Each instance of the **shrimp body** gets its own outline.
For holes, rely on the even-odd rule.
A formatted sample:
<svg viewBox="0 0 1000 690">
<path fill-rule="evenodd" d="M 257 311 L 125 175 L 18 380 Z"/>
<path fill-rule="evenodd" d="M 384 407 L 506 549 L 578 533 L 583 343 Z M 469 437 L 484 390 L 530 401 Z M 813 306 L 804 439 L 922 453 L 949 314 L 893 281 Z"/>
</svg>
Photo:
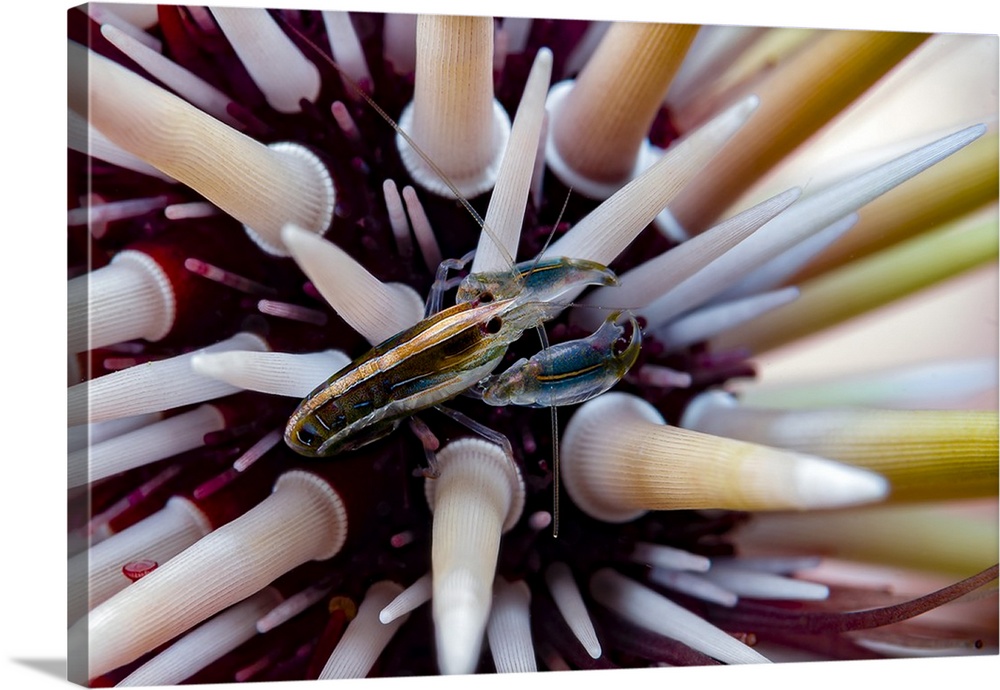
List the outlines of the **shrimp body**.
<svg viewBox="0 0 1000 690">
<path fill-rule="evenodd" d="M 390 433 L 408 416 L 438 405 L 467 391 L 494 404 L 558 405 L 580 402 L 602 392 L 619 380 L 638 353 L 638 328 L 634 326 L 632 340 L 623 351 L 615 346 L 620 334 L 603 327 L 590 338 L 560 344 L 541 351 L 543 366 L 533 365 L 517 376 L 521 389 L 539 391 L 530 402 L 525 396 L 501 398 L 501 391 L 520 362 L 499 377 L 491 375 L 510 346 L 528 329 L 539 327 L 564 308 L 553 300 L 582 285 L 616 285 L 614 272 L 594 262 L 559 258 L 518 264 L 512 271 L 468 276 L 459 289 L 458 304 L 429 315 L 413 326 L 384 341 L 330 377 L 304 400 L 289 419 L 285 432 L 285 442 L 298 453 L 312 457 L 328 456 L 363 446 Z M 594 366 L 594 360 L 611 362 L 610 366 Z M 571 387 L 557 384 L 572 381 Z"/>
</svg>

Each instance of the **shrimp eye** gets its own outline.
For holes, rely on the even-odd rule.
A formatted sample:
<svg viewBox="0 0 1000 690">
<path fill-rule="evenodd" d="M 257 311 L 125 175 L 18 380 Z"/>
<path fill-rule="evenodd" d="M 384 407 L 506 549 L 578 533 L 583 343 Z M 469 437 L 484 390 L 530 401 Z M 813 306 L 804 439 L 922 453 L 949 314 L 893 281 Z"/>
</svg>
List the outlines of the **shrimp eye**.
<svg viewBox="0 0 1000 690">
<path fill-rule="evenodd" d="M 484 333 L 492 334 L 496 334 L 501 330 L 502 326 L 502 320 L 498 317 L 494 317 L 488 321 L 481 327 Z"/>
<path fill-rule="evenodd" d="M 485 291 L 480 294 L 478 299 L 479 303 L 484 304 L 490 303 L 495 299 L 492 293 L 488 291 Z"/>
<path fill-rule="evenodd" d="M 305 423 L 300 426 L 296 432 L 296 439 L 304 446 L 310 448 L 321 445 L 322 439 L 320 435 L 311 423 Z"/>
</svg>

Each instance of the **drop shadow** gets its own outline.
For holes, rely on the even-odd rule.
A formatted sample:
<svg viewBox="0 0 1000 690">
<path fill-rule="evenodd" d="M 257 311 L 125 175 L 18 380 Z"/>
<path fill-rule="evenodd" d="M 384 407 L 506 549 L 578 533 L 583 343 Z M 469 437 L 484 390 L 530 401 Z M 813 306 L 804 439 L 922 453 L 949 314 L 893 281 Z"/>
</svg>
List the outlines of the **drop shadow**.
<svg viewBox="0 0 1000 690">
<path fill-rule="evenodd" d="M 67 660 L 64 658 L 11 658 L 11 661 L 24 666 L 54 677 L 61 680 L 66 680 L 67 674 Z"/>
</svg>

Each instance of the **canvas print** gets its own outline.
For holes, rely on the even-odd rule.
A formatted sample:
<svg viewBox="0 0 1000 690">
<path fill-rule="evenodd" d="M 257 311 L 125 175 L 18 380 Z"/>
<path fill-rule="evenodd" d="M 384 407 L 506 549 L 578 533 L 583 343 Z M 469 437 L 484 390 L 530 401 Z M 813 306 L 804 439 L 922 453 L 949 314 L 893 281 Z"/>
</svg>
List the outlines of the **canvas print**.
<svg viewBox="0 0 1000 690">
<path fill-rule="evenodd" d="M 612 669 L 997 654 L 997 184 L 997 36 L 515 17 L 380 14 L 339 7 L 287 9 L 91 3 L 68 10 L 69 679 L 93 687 Z"/>
</svg>

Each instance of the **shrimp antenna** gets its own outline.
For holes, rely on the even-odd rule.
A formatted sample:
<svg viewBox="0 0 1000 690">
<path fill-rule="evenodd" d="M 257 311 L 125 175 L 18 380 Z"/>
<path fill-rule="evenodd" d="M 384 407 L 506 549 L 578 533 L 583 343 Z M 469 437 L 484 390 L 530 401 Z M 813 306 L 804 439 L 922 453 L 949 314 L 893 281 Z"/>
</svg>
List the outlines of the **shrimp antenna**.
<svg viewBox="0 0 1000 690">
<path fill-rule="evenodd" d="M 550 413 L 552 444 L 553 474 L 553 538 L 558 538 L 560 506 L 559 453 L 558 412 L 556 406 L 550 406 Z M 541 249 L 535 257 L 536 266 L 554 237 L 555 231 L 562 219 L 568 204 L 573 189 L 569 189 L 558 216 Z M 536 329 L 542 348 L 545 349 L 549 347 L 549 342 L 547 334 L 543 326 L 539 325 Z"/>
<path fill-rule="evenodd" d="M 573 192 L 572 186 L 568 190 L 562 206 L 558 215 L 553 225 L 536 257 L 536 265 L 552 242 L 555 233 L 567 209 L 569 201 Z"/>
</svg>

